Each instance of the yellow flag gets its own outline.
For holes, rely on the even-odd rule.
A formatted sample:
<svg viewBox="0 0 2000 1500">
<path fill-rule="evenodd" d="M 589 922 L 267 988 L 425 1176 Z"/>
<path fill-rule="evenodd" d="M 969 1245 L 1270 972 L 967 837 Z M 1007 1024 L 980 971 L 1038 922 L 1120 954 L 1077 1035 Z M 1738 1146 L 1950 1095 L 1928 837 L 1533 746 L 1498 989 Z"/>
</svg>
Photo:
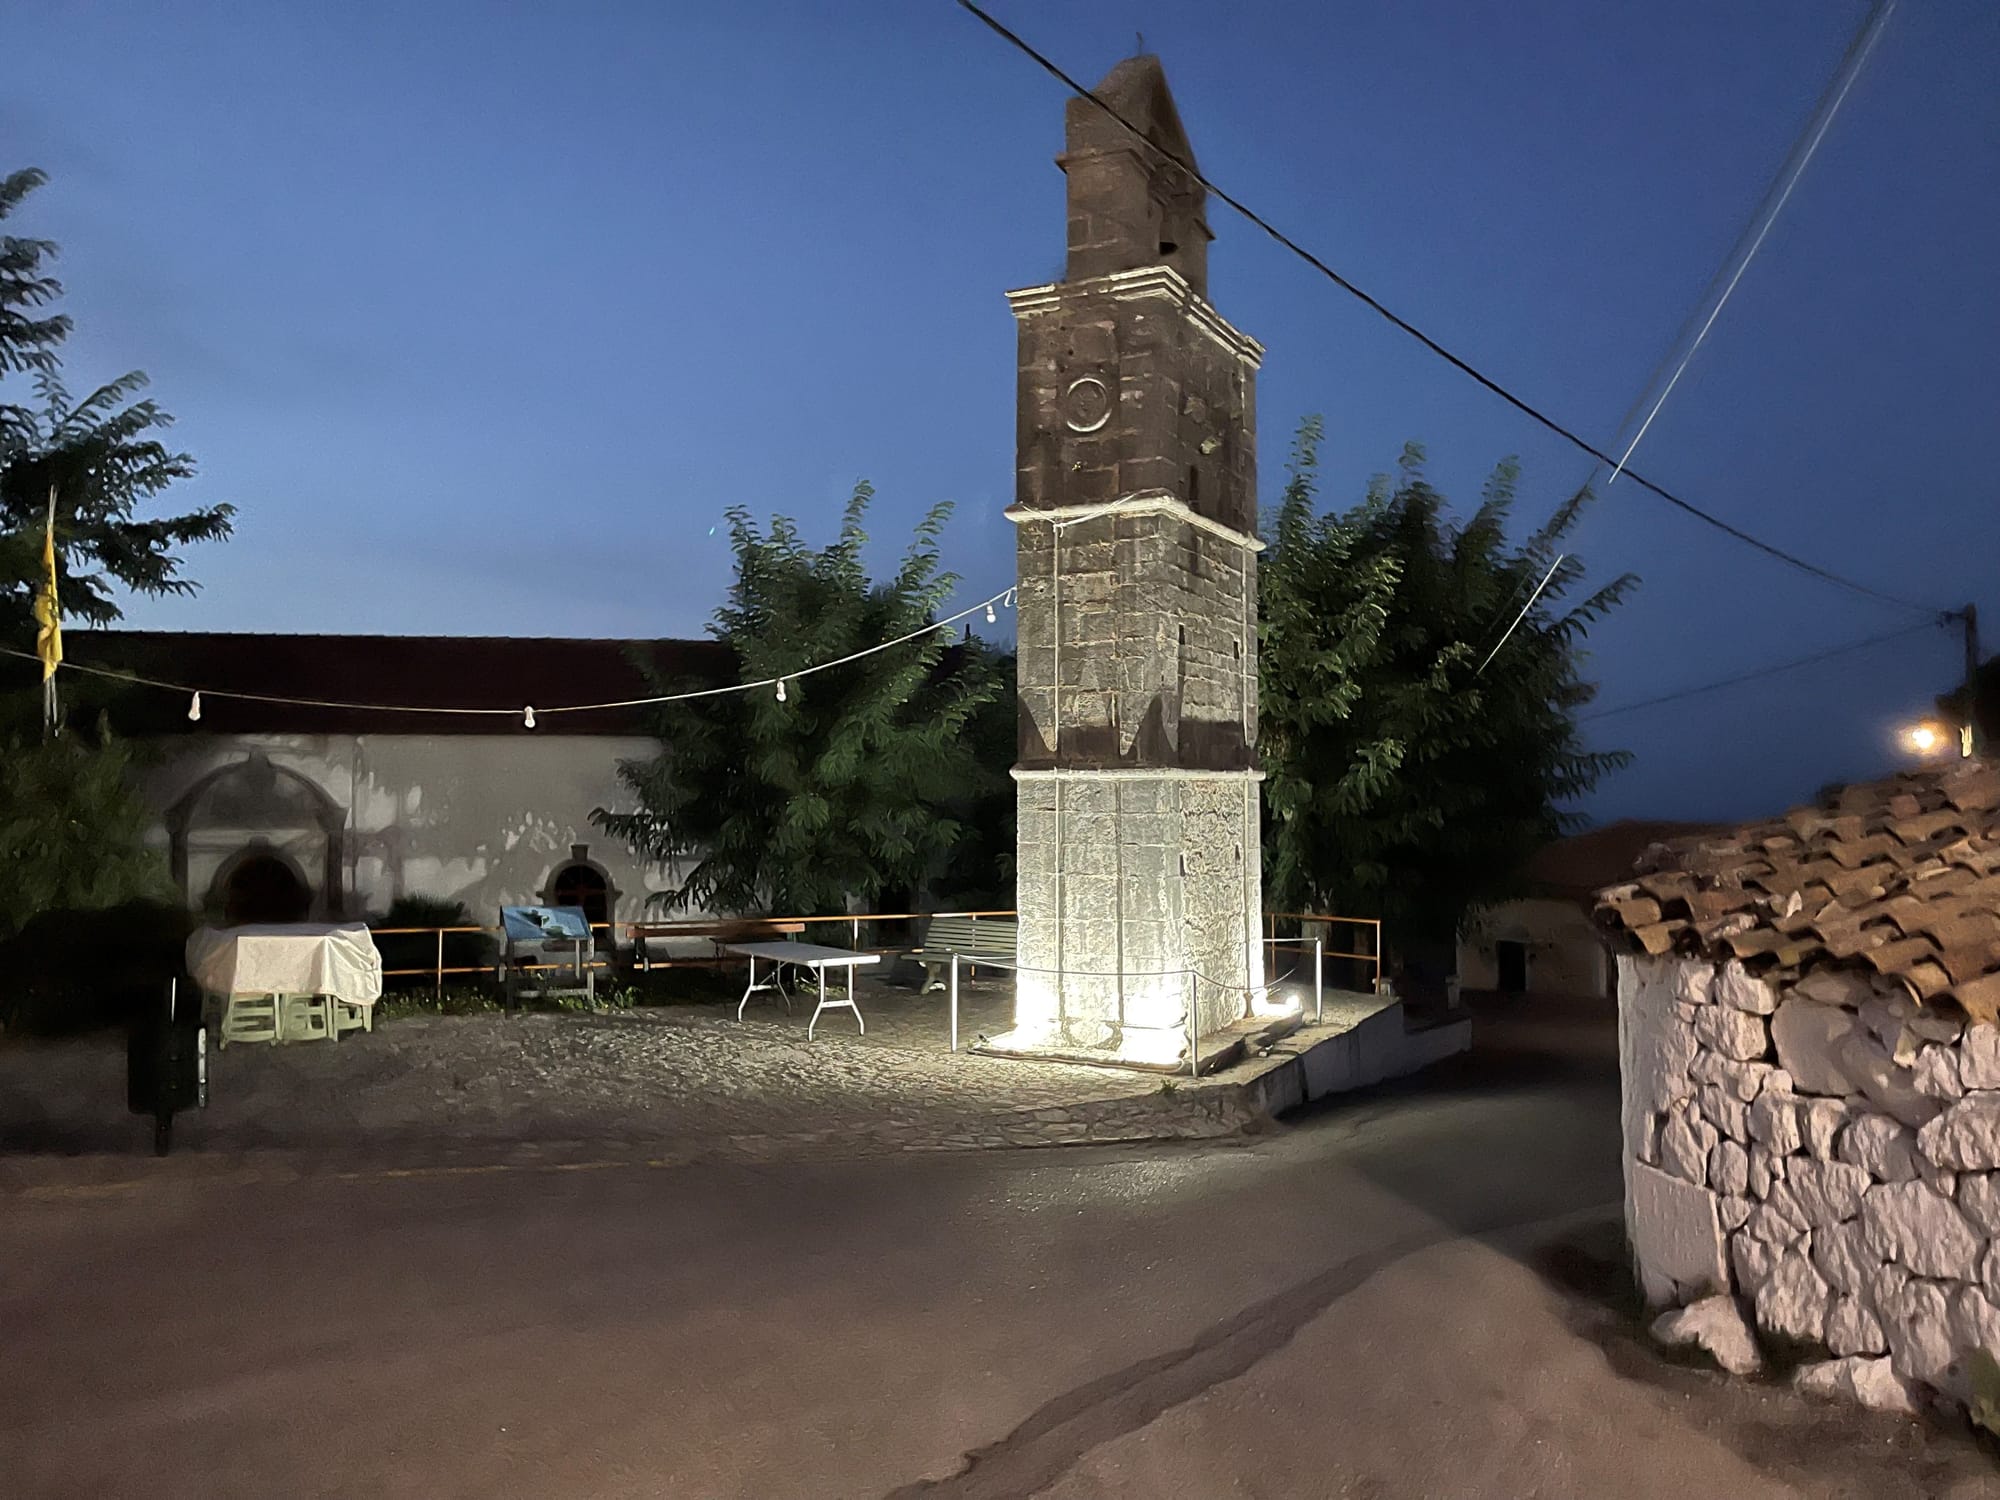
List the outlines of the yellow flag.
<svg viewBox="0 0 2000 1500">
<path fill-rule="evenodd" d="M 53 530 L 54 514 L 54 494 L 52 490 L 45 538 L 44 563 L 47 573 L 46 580 L 37 591 L 33 605 L 33 614 L 38 626 L 36 648 L 43 670 L 43 679 L 46 684 L 53 678 L 63 657 L 57 585 L 56 555 Z"/>
</svg>

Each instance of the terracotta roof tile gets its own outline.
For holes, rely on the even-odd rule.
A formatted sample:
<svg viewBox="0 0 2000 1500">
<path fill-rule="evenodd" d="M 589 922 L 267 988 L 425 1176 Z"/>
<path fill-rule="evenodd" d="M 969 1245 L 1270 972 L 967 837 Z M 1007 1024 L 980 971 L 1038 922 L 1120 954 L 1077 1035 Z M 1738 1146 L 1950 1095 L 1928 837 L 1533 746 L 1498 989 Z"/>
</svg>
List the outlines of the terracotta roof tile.
<svg viewBox="0 0 2000 1500">
<path fill-rule="evenodd" d="M 1954 995 L 1961 1007 L 1974 1019 L 1992 1024 L 2000 1021 L 2000 972 L 1973 981 L 1959 984 L 1954 987 Z"/>
<path fill-rule="evenodd" d="M 1988 811 L 2000 806 L 2000 772 L 1990 762 L 1982 763 L 1980 773 L 1965 776 L 1945 789 L 1945 796 L 1952 806 L 1963 811 Z"/>
<path fill-rule="evenodd" d="M 1907 843 L 1929 840 L 1948 830 L 1953 830 L 1962 835 L 1966 820 L 1963 814 L 1946 809 L 1927 813 L 1914 812 L 1908 817 L 1899 819 L 1893 830 L 1896 836 Z"/>
<path fill-rule="evenodd" d="M 1984 761 L 1963 761 L 1840 790 L 1828 808 L 1802 808 L 1725 833 L 1710 833 L 1647 849 L 1637 864 L 1638 880 L 1600 894 L 1597 919 L 1652 955 L 1676 951 L 1741 959 L 1759 972 L 1797 979 L 1809 971 L 1855 969 L 1893 978 L 1924 1004 L 1955 1005 L 1979 1021 L 2000 1022 L 2000 767 Z"/>
</svg>

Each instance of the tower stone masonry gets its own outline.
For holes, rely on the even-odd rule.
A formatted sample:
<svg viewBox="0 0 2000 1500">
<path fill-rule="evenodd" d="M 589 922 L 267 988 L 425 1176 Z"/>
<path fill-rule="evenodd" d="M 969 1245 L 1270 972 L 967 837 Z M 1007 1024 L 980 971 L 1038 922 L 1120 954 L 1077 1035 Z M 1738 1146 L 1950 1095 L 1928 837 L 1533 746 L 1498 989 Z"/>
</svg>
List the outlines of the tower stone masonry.
<svg viewBox="0 0 2000 1500">
<path fill-rule="evenodd" d="M 1157 58 L 1122 61 L 1095 91 L 1136 133 L 1090 100 L 1072 99 L 1066 110 L 1068 257 L 1063 281 L 1008 293 L 1019 331 L 1017 477 L 1018 605 L 1017 902 L 1021 919 L 1015 1029 L 996 1044 L 1018 1051 L 1099 1055 L 1158 1064 L 1184 1063 L 1192 1033 L 1205 1036 L 1240 1019 L 1262 995 L 1260 792 L 1256 747 L 1257 628 L 1254 382 L 1263 347 L 1227 323 L 1208 301 L 1205 190 L 1178 163 L 1195 160 Z"/>
</svg>

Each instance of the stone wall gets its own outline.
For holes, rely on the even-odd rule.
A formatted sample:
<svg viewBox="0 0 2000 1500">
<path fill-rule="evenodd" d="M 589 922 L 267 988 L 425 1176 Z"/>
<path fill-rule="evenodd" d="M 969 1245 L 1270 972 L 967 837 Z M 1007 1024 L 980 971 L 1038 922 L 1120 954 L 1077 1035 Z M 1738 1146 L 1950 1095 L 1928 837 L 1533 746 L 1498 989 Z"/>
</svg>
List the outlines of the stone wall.
<svg viewBox="0 0 2000 1500">
<path fill-rule="evenodd" d="M 1962 1401 L 1970 1394 L 1966 1355 L 1977 1348 L 2000 1354 L 2000 1032 L 1915 1006 L 1896 982 L 1827 969 L 1773 985 L 1730 963 L 1626 955 L 1619 958 L 1619 1022 L 1627 1221 L 1638 1274 L 1651 1304 L 1699 1304 L 1704 1315 L 1664 1320 L 1693 1338 L 1730 1314 L 1716 1294 L 1732 1297 L 1763 1334 L 1826 1352 L 1800 1376 L 1802 1384 L 1896 1407 L 1922 1387 Z"/>
<path fill-rule="evenodd" d="M 1527 961 L 1527 993 L 1609 997 L 1614 993 L 1612 956 L 1603 934 L 1577 902 L 1551 898 L 1529 898 L 1498 904 L 1477 914 L 1462 928 L 1457 946 L 1457 972 L 1463 990 L 1499 989 L 1498 942 L 1517 942 L 1525 946 Z"/>
<path fill-rule="evenodd" d="M 539 901 L 554 873 L 571 862 L 579 844 L 617 893 L 614 921 L 644 916 L 647 895 L 674 884 L 675 873 L 636 856 L 590 824 L 592 808 L 631 805 L 617 772 L 620 761 L 653 754 L 658 743 L 642 737 L 580 736 L 539 732 L 533 735 L 186 735 L 163 742 L 141 785 L 160 820 L 150 837 L 165 852 L 172 842 L 167 823 L 194 798 L 200 801 L 173 860 L 187 897 L 200 906 L 228 862 L 256 840 L 294 865 L 314 895 L 314 917 L 352 917 L 381 912 L 402 895 L 461 901 L 477 921 L 494 922 L 500 904 Z M 274 785 L 265 797 L 200 798 L 201 789 L 233 771 L 261 763 Z M 304 825 L 311 803 L 330 809 L 330 860 L 327 828 Z"/>
<path fill-rule="evenodd" d="M 1114 1053 L 1130 1060 L 1174 1064 L 1185 1057 L 1188 1005 L 1195 1004 L 1197 1034 L 1205 1036 L 1242 1018 L 1262 980 L 1260 851 L 1255 780 L 1249 777 L 1138 772 L 1098 771 L 1081 776 L 1022 775 L 1019 780 L 1016 884 L 1019 926 L 1016 1032 L 1006 1044 L 1019 1049 Z"/>
<path fill-rule="evenodd" d="M 1018 641 L 1019 763 L 1025 766 L 1169 766 L 1236 771 L 1252 765 L 1256 726 L 1255 551 L 1210 533 L 1171 512 L 1109 513 L 1062 529 L 1028 519 L 1020 525 Z"/>
</svg>

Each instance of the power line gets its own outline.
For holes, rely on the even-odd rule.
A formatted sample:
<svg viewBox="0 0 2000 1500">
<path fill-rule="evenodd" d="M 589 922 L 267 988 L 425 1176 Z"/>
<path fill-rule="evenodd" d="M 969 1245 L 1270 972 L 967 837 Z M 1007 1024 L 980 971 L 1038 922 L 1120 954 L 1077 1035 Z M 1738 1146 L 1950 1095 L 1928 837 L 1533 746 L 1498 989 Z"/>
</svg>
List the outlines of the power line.
<svg viewBox="0 0 2000 1500">
<path fill-rule="evenodd" d="M 1834 75 L 1737 242 L 1712 277 L 1677 338 L 1675 348 L 1686 342 L 1684 353 L 1606 482 L 1607 489 L 1614 483 L 1680 381 L 1769 234 L 1859 76 L 1895 8 L 1897 0 L 1877 0 L 1848 47 Z M 1713 306 L 1688 343 L 1687 336 L 1694 319 L 1712 299 Z M 1664 360 L 1648 382 L 1650 390 L 1663 372 Z"/>
<path fill-rule="evenodd" d="M 958 5 L 1076 94 L 1098 106 L 1116 122 L 1290 252 L 1440 358 L 1525 415 L 1605 465 L 1616 466 L 1616 459 L 1510 390 L 1373 297 L 1239 199 L 1215 184 L 1186 159 L 1150 141 L 1132 121 L 971 0 L 957 0 Z M 1623 476 L 1687 514 L 1793 568 L 1854 593 L 1930 616 L 1936 609 L 1885 592 L 1832 571 L 1755 536 L 1628 468 Z"/>
<path fill-rule="evenodd" d="M 1793 670 L 1912 635 L 1927 629 L 1938 628 L 1955 619 L 1956 615 L 1943 615 L 1933 621 L 1842 645 L 1807 656 L 1700 685 L 1579 716 L 1580 723 L 1656 706 Z"/>
</svg>

